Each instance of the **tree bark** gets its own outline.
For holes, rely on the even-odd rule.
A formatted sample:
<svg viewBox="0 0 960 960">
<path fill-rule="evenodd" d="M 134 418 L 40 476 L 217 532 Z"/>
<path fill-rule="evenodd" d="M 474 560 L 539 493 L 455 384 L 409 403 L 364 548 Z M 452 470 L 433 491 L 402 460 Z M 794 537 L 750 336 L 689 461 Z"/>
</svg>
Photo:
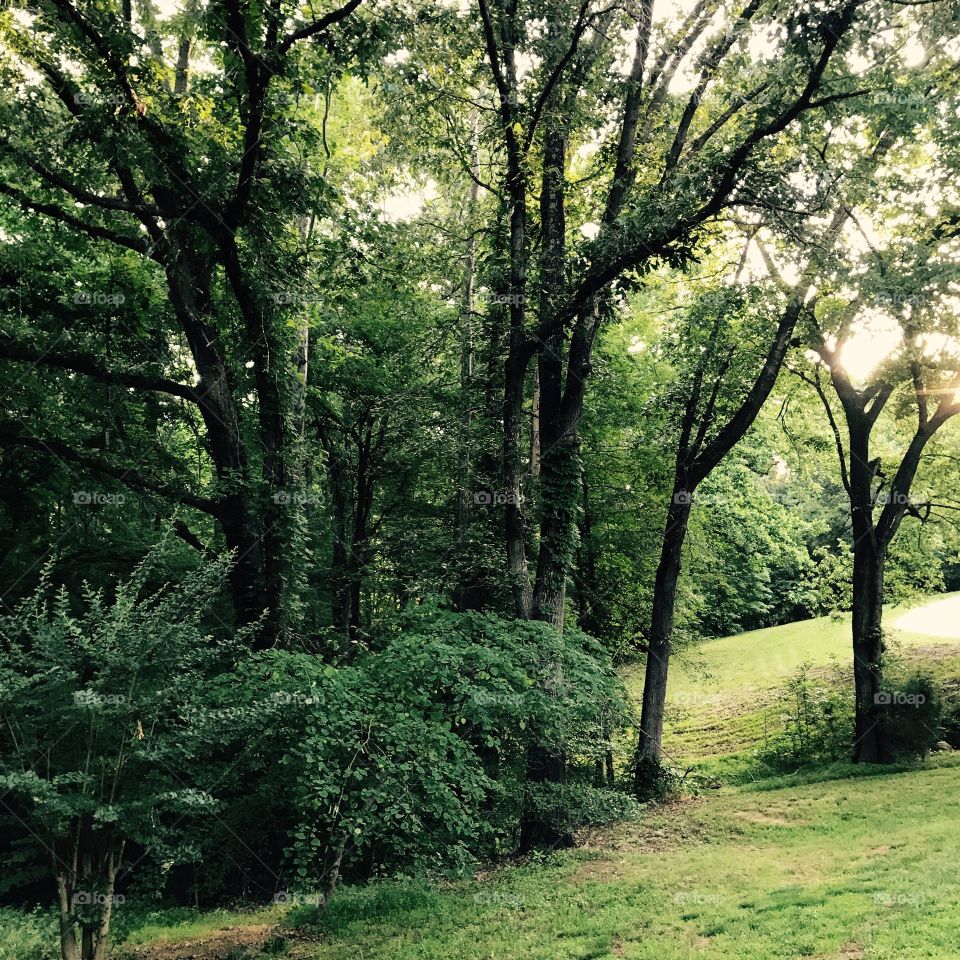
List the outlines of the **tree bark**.
<svg viewBox="0 0 960 960">
<path fill-rule="evenodd" d="M 689 523 L 692 494 L 683 482 L 675 484 L 667 516 L 655 581 L 641 715 L 638 758 L 659 760 L 662 753 L 662 741 L 669 663 L 674 626 L 677 590 L 682 564 L 682 551 Z M 641 767 L 638 763 L 638 777 Z"/>
<path fill-rule="evenodd" d="M 875 544 L 872 536 L 868 535 L 854 545 L 852 621 L 855 691 L 855 722 L 853 760 L 859 763 L 886 763 L 892 760 L 885 734 L 881 709 L 877 699 L 882 687 L 882 661 L 884 646 L 882 629 L 883 585 L 886 551 Z"/>
</svg>

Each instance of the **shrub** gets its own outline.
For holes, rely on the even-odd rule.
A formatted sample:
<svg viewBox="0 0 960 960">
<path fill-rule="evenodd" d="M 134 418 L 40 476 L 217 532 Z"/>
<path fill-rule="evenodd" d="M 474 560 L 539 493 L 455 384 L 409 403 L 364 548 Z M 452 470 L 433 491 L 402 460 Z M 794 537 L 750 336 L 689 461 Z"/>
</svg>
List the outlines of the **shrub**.
<svg viewBox="0 0 960 960">
<path fill-rule="evenodd" d="M 531 805 L 539 814 L 549 812 L 559 819 L 553 825 L 560 831 L 571 832 L 581 827 L 603 825 L 638 818 L 644 806 L 633 796 L 624 792 L 577 783 L 557 784 L 544 783 L 528 786 L 527 790 Z"/>
<path fill-rule="evenodd" d="M 948 703 L 944 703 L 941 724 L 941 730 L 943 738 L 953 749 L 960 749 L 960 701 L 952 700 Z"/>
<path fill-rule="evenodd" d="M 54 960 L 58 952 L 55 947 L 56 939 L 56 919 L 53 913 L 37 911 L 30 913 L 0 908 L 0 960 Z"/>
<path fill-rule="evenodd" d="M 911 759 L 925 756 L 939 741 L 942 718 L 942 707 L 940 697 L 934 681 L 928 676 L 918 673 L 898 678 L 897 672 L 887 675 L 881 713 L 887 743 L 894 759 Z"/>
<path fill-rule="evenodd" d="M 762 763 L 778 771 L 824 765 L 849 758 L 852 751 L 854 727 L 854 689 L 851 671 L 833 667 L 826 675 L 812 677 L 809 663 L 805 664 L 785 688 L 784 699 L 787 710 L 781 715 L 782 729 L 768 739 L 758 756 Z M 904 674 L 895 661 L 887 661 L 884 687 L 877 704 L 891 760 L 908 760 L 923 756 L 933 748 L 941 736 L 942 704 L 933 679 L 919 673 Z"/>
<path fill-rule="evenodd" d="M 853 683 L 850 673 L 834 665 L 825 675 L 813 676 L 810 663 L 804 663 L 782 692 L 783 710 L 780 716 L 783 727 L 765 742 L 758 754 L 759 761 L 775 770 L 780 771 L 830 763 L 849 757 L 852 742 L 854 710 Z"/>
<path fill-rule="evenodd" d="M 4 810 L 19 828 L 21 840 L 3 853 L 4 868 L 15 872 L 29 850 L 35 863 L 48 864 L 56 883 L 62 954 L 66 960 L 100 960 L 105 957 L 113 904 L 123 898 L 117 886 L 144 856 L 170 865 L 196 856 L 188 826 L 214 807 L 213 797 L 201 788 L 202 748 L 188 719 L 192 708 L 202 706 L 207 676 L 230 666 L 229 648 L 215 643 L 198 627 L 201 613 L 223 585 L 224 563 L 210 564 L 174 588 L 147 589 L 161 556 L 159 549 L 138 566 L 129 580 L 117 586 L 113 599 L 85 588 L 76 614 L 65 591 L 53 591 L 49 566 L 36 593 L 0 622 L 0 790 L 5 793 Z"/>
<path fill-rule="evenodd" d="M 462 869 L 476 859 L 514 850 L 519 819 L 525 798 L 525 762 L 532 739 L 568 756 L 572 768 L 587 780 L 610 746 L 610 738 L 627 723 L 628 700 L 599 643 L 574 629 L 561 634 L 542 623 L 509 621 L 474 613 L 457 614 L 428 605 L 409 610 L 351 662 L 334 666 L 305 654 L 272 650 L 249 658 L 235 678 L 221 684 L 221 699 L 232 704 L 234 730 L 242 733 L 249 756 L 266 766 L 273 811 L 293 825 L 289 856 L 293 889 L 318 890 L 317 901 L 325 905 L 339 877 Z M 597 792 L 569 790 L 564 797 L 560 819 L 575 823 L 593 815 L 610 818 Z"/>
<path fill-rule="evenodd" d="M 652 756 L 644 756 L 637 761 L 635 767 L 635 791 L 637 799 L 642 802 L 661 802 L 665 800 L 676 790 L 678 782 L 678 776 L 672 769 L 659 758 Z"/>
</svg>

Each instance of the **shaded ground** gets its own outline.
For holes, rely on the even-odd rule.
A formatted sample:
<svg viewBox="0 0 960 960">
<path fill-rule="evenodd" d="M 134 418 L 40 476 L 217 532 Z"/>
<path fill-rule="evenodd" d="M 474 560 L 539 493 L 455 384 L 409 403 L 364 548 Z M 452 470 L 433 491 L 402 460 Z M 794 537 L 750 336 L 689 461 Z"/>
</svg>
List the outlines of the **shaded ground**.
<svg viewBox="0 0 960 960">
<path fill-rule="evenodd" d="M 182 940 L 159 940 L 137 947 L 121 947 L 117 952 L 119 957 L 131 960 L 238 960 L 245 955 L 256 956 L 261 953 L 263 947 L 275 934 L 276 926 L 265 924 L 227 926 L 199 937 Z"/>
</svg>

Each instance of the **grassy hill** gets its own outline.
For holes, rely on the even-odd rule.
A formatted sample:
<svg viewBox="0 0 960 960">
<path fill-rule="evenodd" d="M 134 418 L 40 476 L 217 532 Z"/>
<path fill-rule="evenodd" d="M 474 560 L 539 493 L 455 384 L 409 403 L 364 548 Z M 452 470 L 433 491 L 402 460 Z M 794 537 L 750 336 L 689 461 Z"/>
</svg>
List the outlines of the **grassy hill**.
<svg viewBox="0 0 960 960">
<path fill-rule="evenodd" d="M 850 663 L 851 628 L 849 614 L 838 617 L 825 617 L 711 640 L 676 654 L 672 660 L 664 744 L 665 753 L 676 766 L 688 766 L 729 779 L 747 775 L 749 754 L 780 724 L 785 684 L 807 663 L 814 674 Z M 943 680 L 960 677 L 960 594 L 954 594 L 925 608 L 889 608 L 885 615 L 891 653 L 907 666 L 921 668 Z M 626 683 L 637 699 L 642 693 L 643 668 L 629 671 Z M 939 629 L 935 634 L 902 629 L 901 624 Z M 937 617 L 919 616 L 921 610 L 939 613 Z M 953 623 L 955 636 L 946 636 Z"/>
</svg>

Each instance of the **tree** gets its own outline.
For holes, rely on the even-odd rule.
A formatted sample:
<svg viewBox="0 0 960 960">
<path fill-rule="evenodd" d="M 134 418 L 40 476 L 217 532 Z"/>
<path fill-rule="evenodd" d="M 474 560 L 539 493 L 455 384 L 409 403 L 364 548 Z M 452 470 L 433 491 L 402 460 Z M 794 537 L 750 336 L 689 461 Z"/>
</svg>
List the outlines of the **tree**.
<svg viewBox="0 0 960 960">
<path fill-rule="evenodd" d="M 892 542 L 906 516 L 926 521 L 937 506 L 935 494 L 917 500 L 911 492 L 929 442 L 960 410 L 960 363 L 955 340 L 944 341 L 942 336 L 956 337 L 956 314 L 941 300 L 944 263 L 931 262 L 932 244 L 921 242 L 910 253 L 922 260 L 912 271 L 877 252 L 883 277 L 895 277 L 899 292 L 912 288 L 916 293 L 905 301 L 880 301 L 880 309 L 895 316 L 902 335 L 893 355 L 861 383 L 845 366 L 863 318 L 858 300 L 847 303 L 820 302 L 811 317 L 813 348 L 828 373 L 846 428 L 841 429 L 817 367 L 805 376 L 820 398 L 836 443 L 843 486 L 849 499 L 853 558 L 852 581 L 852 629 L 856 706 L 853 757 L 856 762 L 890 762 L 893 758 L 884 721 L 883 661 L 884 645 L 882 625 L 885 570 Z M 892 405 L 897 419 L 905 418 L 911 406 L 917 423 L 904 448 L 890 458 L 875 456 L 873 434 L 881 414 Z M 860 289 L 869 297 L 879 292 L 868 283 Z"/>
<path fill-rule="evenodd" d="M 267 645 L 288 634 L 292 544 L 302 499 L 293 494 L 302 482 L 301 404 L 309 345 L 303 336 L 306 294 L 304 219 L 331 208 L 324 174 L 300 152 L 319 152 L 326 126 L 316 108 L 312 117 L 298 101 L 304 85 L 329 86 L 366 41 L 353 0 L 322 15 L 279 0 L 257 11 L 233 0 L 203 7 L 191 4 L 169 21 L 107 3 L 79 7 L 67 0 L 52 0 L 22 17 L 6 18 L 3 29 L 4 126 L 17 132 L 0 143 L 8 232 L 37 232 L 53 243 L 94 258 L 108 255 L 144 288 L 160 285 L 163 308 L 151 317 L 123 315 L 124 346 L 119 357 L 104 352 L 77 309 L 66 314 L 76 345 L 62 342 L 47 325 L 11 324 L 0 341 L 0 358 L 114 385 L 147 401 L 158 393 L 198 413 L 205 461 L 199 484 L 182 475 L 171 484 L 150 476 L 128 459 L 90 454 L 60 438 L 7 423 L 1 441 L 74 464 L 212 517 L 235 561 L 229 574 L 238 623 L 254 622 L 267 609 L 257 641 Z M 79 304 L 123 306 L 114 287 L 78 290 Z M 30 320 L 47 312 L 38 304 Z"/>
</svg>

